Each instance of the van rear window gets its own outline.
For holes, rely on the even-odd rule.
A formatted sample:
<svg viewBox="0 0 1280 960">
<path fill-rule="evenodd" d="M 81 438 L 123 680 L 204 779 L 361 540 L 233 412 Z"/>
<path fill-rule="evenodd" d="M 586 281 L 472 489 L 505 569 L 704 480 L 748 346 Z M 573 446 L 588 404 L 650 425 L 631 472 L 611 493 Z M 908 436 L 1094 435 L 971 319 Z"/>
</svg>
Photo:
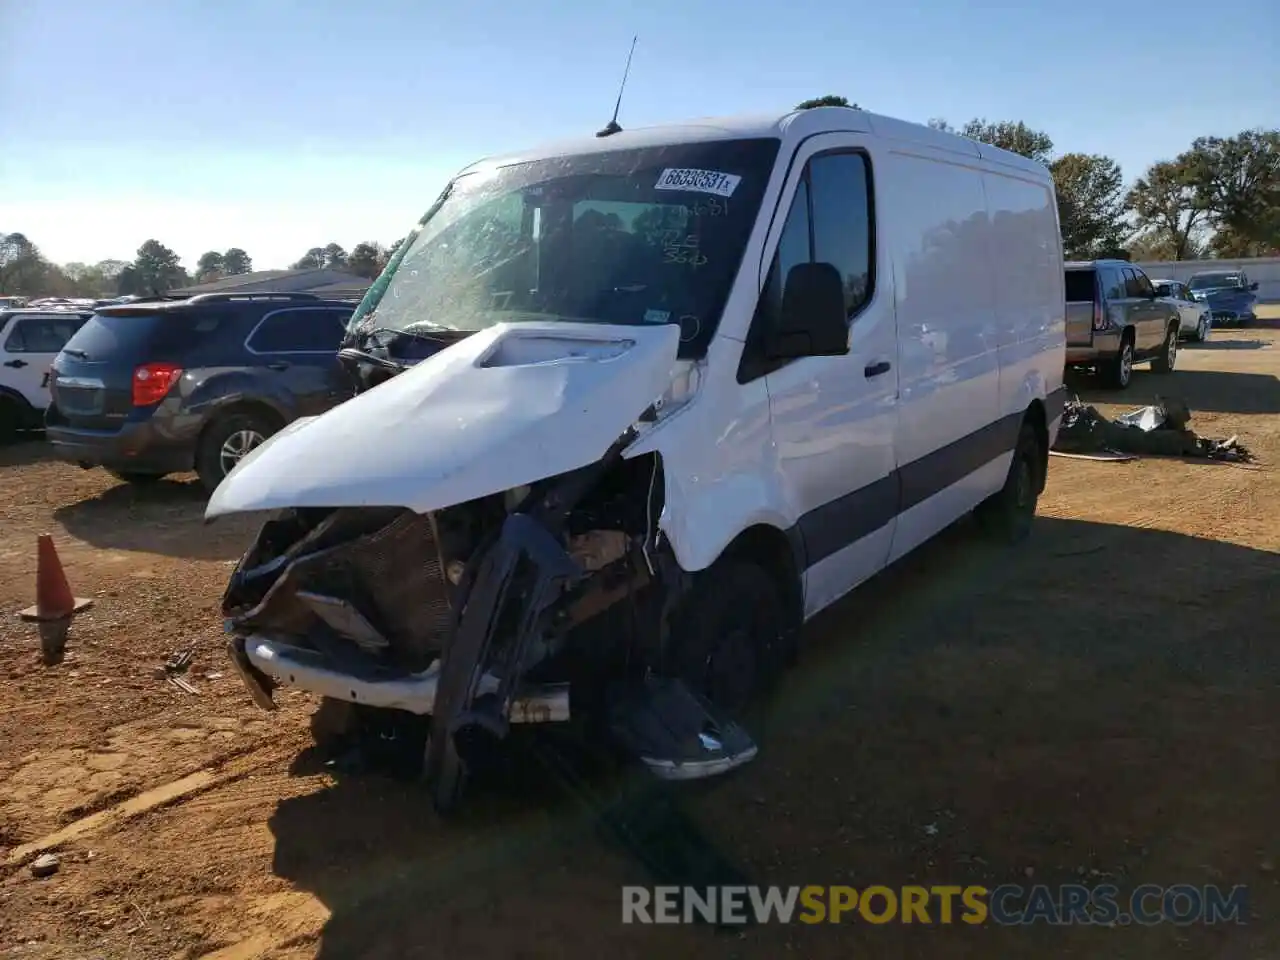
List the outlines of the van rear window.
<svg viewBox="0 0 1280 960">
<path fill-rule="evenodd" d="M 1080 270 L 1070 270 L 1065 273 L 1065 298 L 1067 302 L 1092 302 L 1095 297 L 1095 271 L 1091 269 L 1082 269 Z"/>
</svg>

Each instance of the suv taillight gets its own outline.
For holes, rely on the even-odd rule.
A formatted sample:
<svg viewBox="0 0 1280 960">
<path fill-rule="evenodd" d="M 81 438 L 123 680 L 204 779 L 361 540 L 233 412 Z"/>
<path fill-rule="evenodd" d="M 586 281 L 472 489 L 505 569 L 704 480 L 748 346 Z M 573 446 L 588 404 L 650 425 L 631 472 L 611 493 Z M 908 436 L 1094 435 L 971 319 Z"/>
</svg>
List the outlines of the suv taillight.
<svg viewBox="0 0 1280 960">
<path fill-rule="evenodd" d="M 1101 330 L 1105 325 L 1105 321 L 1102 303 L 1095 300 L 1093 319 L 1093 330 Z"/>
<path fill-rule="evenodd" d="M 157 404 L 164 398 L 183 373 L 183 369 L 177 365 L 166 363 L 149 363 L 135 368 L 132 380 L 132 402 L 134 406 L 142 407 Z"/>
</svg>

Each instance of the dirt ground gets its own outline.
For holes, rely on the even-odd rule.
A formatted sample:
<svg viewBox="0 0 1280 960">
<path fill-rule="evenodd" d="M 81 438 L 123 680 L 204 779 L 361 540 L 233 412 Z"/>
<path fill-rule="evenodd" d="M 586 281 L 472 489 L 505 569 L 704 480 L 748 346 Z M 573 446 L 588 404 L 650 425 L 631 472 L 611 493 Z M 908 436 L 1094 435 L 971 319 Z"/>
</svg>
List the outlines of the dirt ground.
<svg viewBox="0 0 1280 960">
<path fill-rule="evenodd" d="M 0 958 L 221 958 L 473 956 L 584 957 L 972 956 L 1280 956 L 1280 494 L 1280 330 L 1217 331 L 1206 346 L 1187 346 L 1172 377 L 1140 372 L 1113 414 L 1163 394 L 1185 397 L 1203 436 L 1238 435 L 1263 461 L 1258 468 L 1163 460 L 1105 464 L 1054 458 L 1032 541 L 1012 551 L 986 547 L 964 523 L 860 590 L 807 630 L 805 656 L 784 685 L 761 758 L 725 782 L 685 797 L 686 811 L 704 839 L 757 884 L 1064 883 L 1247 884 L 1250 914 L 1245 925 L 1084 928 L 867 925 L 767 926 L 723 934 L 701 927 L 623 927 L 620 885 L 652 882 L 633 859 L 595 834 L 581 812 L 555 796 L 483 803 L 458 823 L 440 824 L 417 786 L 381 777 L 337 778 L 308 757 L 308 696 L 286 693 L 272 716 L 254 708 L 223 659 L 216 601 L 253 528 L 242 522 L 201 523 L 202 497 L 188 477 L 143 491 L 50 459 L 38 442 L 0 449 Z M 52 532 L 75 592 L 95 602 L 75 623 L 63 665 L 40 666 L 35 631 L 7 614 L 33 602 L 35 534 Z M 187 694 L 154 676 L 171 652 L 195 648 Z M 39 881 L 25 867 L 38 847 L 59 853 L 60 872 Z M 1088 400 L 1117 400 L 1081 378 L 1076 384 Z"/>
</svg>

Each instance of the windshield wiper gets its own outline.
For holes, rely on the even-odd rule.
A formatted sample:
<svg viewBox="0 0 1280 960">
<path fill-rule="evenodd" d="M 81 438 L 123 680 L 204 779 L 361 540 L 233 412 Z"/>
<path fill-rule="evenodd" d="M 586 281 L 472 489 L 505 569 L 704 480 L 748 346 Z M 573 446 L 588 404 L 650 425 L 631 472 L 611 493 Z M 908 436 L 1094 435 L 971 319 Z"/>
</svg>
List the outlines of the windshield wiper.
<svg viewBox="0 0 1280 960">
<path fill-rule="evenodd" d="M 380 327 L 360 332 L 357 335 L 362 343 L 381 334 L 387 334 L 397 337 L 405 337 L 426 342 L 440 342 L 445 339 L 444 335 L 456 334 L 461 332 L 447 328 L 440 328 L 432 327 L 430 333 L 407 329 L 401 329 Z"/>
<path fill-rule="evenodd" d="M 62 352 L 81 359 L 89 359 L 89 355 L 84 351 L 79 349 L 63 347 Z"/>
<path fill-rule="evenodd" d="M 354 347 L 345 347 L 338 351 L 339 359 L 349 359 L 361 362 L 366 362 L 381 368 L 398 372 L 408 369 L 409 365 L 388 357 L 381 357 Z"/>
</svg>

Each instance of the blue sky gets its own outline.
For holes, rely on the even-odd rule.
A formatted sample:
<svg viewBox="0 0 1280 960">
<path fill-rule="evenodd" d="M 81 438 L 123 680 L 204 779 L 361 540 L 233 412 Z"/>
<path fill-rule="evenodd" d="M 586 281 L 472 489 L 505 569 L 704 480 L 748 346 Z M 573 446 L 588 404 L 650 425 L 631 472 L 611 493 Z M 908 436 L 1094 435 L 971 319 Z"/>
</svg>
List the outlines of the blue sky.
<svg viewBox="0 0 1280 960">
<path fill-rule="evenodd" d="M 1059 149 L 1111 154 L 1131 181 L 1151 162 L 1177 154 L 1196 136 L 1280 124 L 1280 23 L 1271 0 L 1239 0 L 1222 7 L 1182 0 L 981 5 L 941 0 L 870 5 L 830 0 L 623 3 L 619 0 L 464 0 L 457 2 L 251 0 L 0 0 L 0 231 L 22 230 L 54 261 L 128 259 L 151 236 L 174 248 L 189 267 L 204 250 L 243 246 L 259 268 L 283 267 L 313 245 L 393 240 L 404 233 L 457 168 L 483 155 L 597 130 L 608 118 L 632 33 L 640 35 L 621 118 L 623 126 L 737 112 L 784 111 L 808 96 L 838 92 L 874 111 L 913 120 L 1022 119 L 1050 133 Z"/>
</svg>

